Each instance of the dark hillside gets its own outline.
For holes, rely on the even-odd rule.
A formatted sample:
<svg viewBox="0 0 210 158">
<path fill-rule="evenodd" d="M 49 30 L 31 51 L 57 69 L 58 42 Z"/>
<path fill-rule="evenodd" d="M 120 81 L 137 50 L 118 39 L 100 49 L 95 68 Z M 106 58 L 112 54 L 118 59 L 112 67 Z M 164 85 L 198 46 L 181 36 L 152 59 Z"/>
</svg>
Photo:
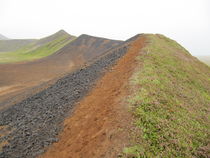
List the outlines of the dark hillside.
<svg viewBox="0 0 210 158">
<path fill-rule="evenodd" d="M 87 61 L 92 59 L 103 54 L 104 52 L 114 48 L 114 47 L 118 46 L 123 43 L 123 41 L 106 39 L 87 35 L 81 35 L 75 40 L 51 56 L 51 58 L 58 58 L 62 57 L 64 59 L 67 58 L 75 58 L 83 61 Z M 62 53 L 62 56 L 61 55 Z"/>
</svg>

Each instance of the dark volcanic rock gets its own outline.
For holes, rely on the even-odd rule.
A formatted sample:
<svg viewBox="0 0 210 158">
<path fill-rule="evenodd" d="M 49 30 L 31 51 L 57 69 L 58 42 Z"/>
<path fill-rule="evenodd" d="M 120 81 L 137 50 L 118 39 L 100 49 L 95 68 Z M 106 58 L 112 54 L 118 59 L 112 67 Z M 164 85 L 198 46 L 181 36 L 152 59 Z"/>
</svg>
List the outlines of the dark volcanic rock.
<svg viewBox="0 0 210 158">
<path fill-rule="evenodd" d="M 32 158 L 44 152 L 44 149 L 51 144 L 58 141 L 57 136 L 59 132 L 62 128 L 61 122 L 68 116 L 76 102 L 86 95 L 88 91 L 93 85 L 96 80 L 101 76 L 106 69 L 115 63 L 117 59 L 118 59 L 126 53 L 128 46 L 129 45 L 125 44 L 109 52 L 91 65 L 84 68 L 76 71 L 58 80 L 54 85 L 35 95 L 13 106 L 0 112 L 0 126 L 7 125 L 12 129 L 12 132 L 8 135 L 0 139 L 0 143 L 3 140 L 8 140 L 9 144 L 3 147 L 3 151 L 0 154 L 0 158 Z"/>
</svg>

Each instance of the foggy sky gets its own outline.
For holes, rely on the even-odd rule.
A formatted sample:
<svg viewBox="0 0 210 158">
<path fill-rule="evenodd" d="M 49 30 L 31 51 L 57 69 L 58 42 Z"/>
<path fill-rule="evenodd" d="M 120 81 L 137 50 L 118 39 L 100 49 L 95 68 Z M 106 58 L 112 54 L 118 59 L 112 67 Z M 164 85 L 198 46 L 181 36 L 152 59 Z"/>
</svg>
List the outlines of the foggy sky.
<svg viewBox="0 0 210 158">
<path fill-rule="evenodd" d="M 10 38 L 40 38 L 56 32 L 62 28 L 70 34 L 78 36 L 82 34 L 86 34 L 114 39 L 125 40 L 139 33 L 161 33 L 179 42 L 194 55 L 210 55 L 210 0 L 0 0 L 0 33 Z"/>
</svg>

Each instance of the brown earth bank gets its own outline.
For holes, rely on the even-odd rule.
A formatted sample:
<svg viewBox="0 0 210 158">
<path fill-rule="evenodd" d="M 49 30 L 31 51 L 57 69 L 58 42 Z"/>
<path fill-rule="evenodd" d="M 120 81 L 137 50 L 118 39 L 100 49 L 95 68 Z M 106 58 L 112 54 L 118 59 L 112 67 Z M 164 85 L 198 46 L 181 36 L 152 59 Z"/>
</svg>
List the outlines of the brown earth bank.
<svg viewBox="0 0 210 158">
<path fill-rule="evenodd" d="M 84 64 L 105 53 L 110 49 L 117 46 L 122 43 L 122 41 L 112 40 L 101 38 L 86 35 L 82 35 L 72 42 L 68 44 L 61 49 L 55 53 L 47 57 L 33 61 L 29 62 L 24 62 L 8 64 L 0 64 L 0 110 L 6 107 L 22 100 L 28 97 L 31 95 L 36 93 L 47 87 L 52 83 L 53 83 L 59 78 L 66 74 L 71 72 L 76 69 L 80 67 Z"/>
<path fill-rule="evenodd" d="M 129 145 L 129 133 L 132 128 L 131 120 L 133 116 L 128 112 L 129 108 L 126 103 L 126 97 L 129 93 L 128 86 L 128 80 L 132 73 L 135 67 L 136 63 L 136 57 L 141 51 L 145 44 L 145 40 L 146 40 L 144 36 L 139 36 L 138 39 L 133 42 L 132 43 L 126 55 L 121 58 L 115 66 L 110 69 L 97 83 L 95 87 L 84 99 L 79 102 L 74 111 L 72 115 L 64 121 L 64 128 L 59 137 L 60 138 L 58 142 L 53 144 L 40 158 L 111 158 L 115 158 L 121 155 L 123 148 Z"/>
</svg>

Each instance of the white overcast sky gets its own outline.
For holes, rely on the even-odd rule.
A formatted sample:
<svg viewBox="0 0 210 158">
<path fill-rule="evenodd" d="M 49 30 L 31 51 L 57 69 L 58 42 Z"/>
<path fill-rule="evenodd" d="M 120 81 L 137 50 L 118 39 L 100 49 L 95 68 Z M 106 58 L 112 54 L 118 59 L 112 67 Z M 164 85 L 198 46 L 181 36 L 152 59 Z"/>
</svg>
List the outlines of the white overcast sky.
<svg viewBox="0 0 210 158">
<path fill-rule="evenodd" d="M 0 33 L 11 38 L 40 38 L 53 33 L 61 29 L 65 30 L 69 33 L 78 36 L 82 34 L 87 34 L 95 36 L 124 40 L 139 33 L 160 33 L 178 41 L 194 55 L 210 55 L 210 0 L 0 0 Z"/>
</svg>

